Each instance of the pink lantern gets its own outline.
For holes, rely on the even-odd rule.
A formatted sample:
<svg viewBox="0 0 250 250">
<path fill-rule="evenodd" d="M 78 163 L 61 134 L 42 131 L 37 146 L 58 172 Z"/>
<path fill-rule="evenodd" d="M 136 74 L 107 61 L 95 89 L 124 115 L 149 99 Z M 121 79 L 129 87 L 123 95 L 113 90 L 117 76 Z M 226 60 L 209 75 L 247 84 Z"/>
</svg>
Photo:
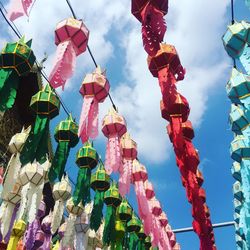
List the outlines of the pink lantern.
<svg viewBox="0 0 250 250">
<path fill-rule="evenodd" d="M 110 175 L 113 171 L 116 172 L 119 170 L 122 164 L 122 159 L 120 142 L 120 138 L 127 132 L 126 123 L 125 119 L 120 115 L 112 108 L 109 112 L 104 118 L 102 122 L 102 131 L 104 135 L 108 138 L 108 141 L 106 149 L 106 153 L 105 168 L 108 174 Z"/>
<path fill-rule="evenodd" d="M 80 119 L 79 131 L 78 134 L 84 144 L 87 140 L 88 142 L 89 137 L 93 139 L 98 136 L 98 121 L 99 107 L 98 103 L 102 103 L 108 95 L 110 87 L 109 83 L 106 77 L 106 72 L 101 70 L 99 65 L 92 74 L 87 74 L 83 81 L 80 92 L 84 98 L 84 101 Z"/>
<path fill-rule="evenodd" d="M 70 78 L 73 74 L 76 63 L 76 57 L 85 51 L 87 47 L 89 32 L 87 28 L 82 21 L 73 18 L 69 18 L 60 22 L 57 26 L 55 32 L 55 43 L 58 47 L 57 48 L 55 62 L 50 75 L 49 80 L 52 87 L 55 88 L 62 86 L 63 90 L 66 80 Z"/>
<path fill-rule="evenodd" d="M 146 195 L 147 199 L 152 199 L 155 195 L 155 194 L 152 183 L 147 180 L 144 182 L 144 183 Z"/>
<path fill-rule="evenodd" d="M 162 211 L 162 209 L 159 201 L 155 198 L 154 198 L 150 200 L 150 202 L 152 214 L 156 216 L 157 217 L 159 217 L 161 215 Z"/>
<path fill-rule="evenodd" d="M 132 140 L 129 133 L 125 133 L 121 139 L 121 145 L 123 161 L 123 167 L 120 168 L 119 188 L 119 193 L 123 196 L 128 193 L 129 193 L 130 188 L 130 184 L 132 181 L 132 174 L 133 160 L 137 158 L 137 146 L 136 142 Z"/>
<path fill-rule="evenodd" d="M 165 228 L 168 224 L 168 220 L 166 214 L 163 212 L 162 212 L 159 217 L 159 221 L 161 225 L 161 226 Z"/>
<path fill-rule="evenodd" d="M 168 237 L 170 240 L 171 247 L 174 247 L 176 244 L 176 240 L 175 235 L 172 230 L 170 225 L 168 224 L 165 228 L 166 234 L 167 232 Z"/>
</svg>

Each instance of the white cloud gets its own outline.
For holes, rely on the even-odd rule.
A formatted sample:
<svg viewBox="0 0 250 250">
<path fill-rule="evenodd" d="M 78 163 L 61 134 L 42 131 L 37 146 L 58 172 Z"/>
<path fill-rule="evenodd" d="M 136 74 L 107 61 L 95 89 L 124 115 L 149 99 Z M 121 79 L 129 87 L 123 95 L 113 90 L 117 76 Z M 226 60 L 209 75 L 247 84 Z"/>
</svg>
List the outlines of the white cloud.
<svg viewBox="0 0 250 250">
<path fill-rule="evenodd" d="M 129 129 L 133 137 L 138 143 L 140 157 L 152 163 L 160 163 L 168 157 L 167 151 L 170 145 L 166 133 L 166 124 L 160 115 L 159 102 L 161 97 L 157 79 L 152 77 L 147 68 L 146 54 L 143 49 L 140 31 L 140 23 L 130 14 L 130 0 L 116 0 L 111 2 L 107 0 L 84 1 L 72 0 L 73 5 L 79 18 L 83 18 L 86 25 L 90 30 L 90 36 L 89 45 L 99 64 L 104 65 L 114 56 L 114 49 L 119 48 L 119 53 L 123 53 L 126 63 L 121 66 L 121 72 L 125 72 L 125 78 L 117 85 L 112 87 L 111 93 L 120 111 L 126 118 Z M 228 58 L 224 53 L 220 38 L 225 29 L 225 12 L 228 4 L 226 0 L 217 1 L 217 0 L 204 1 L 190 0 L 191 1 L 181 0 L 177 1 L 170 1 L 169 12 L 167 19 L 168 29 L 165 38 L 167 43 L 175 44 L 183 64 L 187 69 L 186 79 L 177 86 L 183 95 L 187 97 L 191 107 L 191 119 L 195 126 L 200 126 L 210 95 L 217 85 L 224 86 L 225 82 L 220 82 L 228 63 Z M 42 58 L 45 51 L 51 55 L 45 65 L 49 73 L 55 50 L 53 33 L 56 23 L 71 15 L 65 1 L 60 2 L 48 0 L 39 1 L 35 3 L 28 23 L 25 17 L 18 19 L 16 23 L 22 32 L 33 38 L 33 47 L 38 58 Z M 87 52 L 77 59 L 77 65 L 75 75 L 68 83 L 63 98 L 67 99 L 67 93 L 78 90 L 85 73 L 93 69 L 93 64 Z M 101 107 L 101 114 L 105 113 L 110 104 L 107 100 Z M 119 43 L 114 45 L 111 40 L 114 36 Z M 80 107 L 76 107 L 74 112 L 79 113 Z"/>
</svg>

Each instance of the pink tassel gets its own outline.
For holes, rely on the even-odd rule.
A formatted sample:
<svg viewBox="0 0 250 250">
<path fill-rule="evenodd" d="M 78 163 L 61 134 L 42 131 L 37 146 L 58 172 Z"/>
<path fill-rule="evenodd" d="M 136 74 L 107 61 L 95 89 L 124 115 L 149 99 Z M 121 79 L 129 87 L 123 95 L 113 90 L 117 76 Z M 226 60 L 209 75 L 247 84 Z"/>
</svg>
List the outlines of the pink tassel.
<svg viewBox="0 0 250 250">
<path fill-rule="evenodd" d="M 122 161 L 120 144 L 120 140 L 117 133 L 109 136 L 107 145 L 106 154 L 105 168 L 107 172 L 109 175 L 113 172 L 117 172 L 120 168 Z"/>
<path fill-rule="evenodd" d="M 119 190 L 120 194 L 124 197 L 125 195 L 129 193 L 130 189 L 131 178 L 132 170 L 132 164 L 133 164 L 132 160 L 128 159 L 124 159 L 124 163 L 122 167 L 121 165 L 120 171 L 119 186 Z"/>
<path fill-rule="evenodd" d="M 58 45 L 56 53 L 56 57 L 53 69 L 49 77 L 49 80 L 54 89 L 55 88 L 62 86 L 63 91 L 66 80 L 70 78 L 73 74 L 76 63 L 76 52 L 73 44 L 70 40 L 66 40 Z"/>
<path fill-rule="evenodd" d="M 84 143 L 89 139 L 87 131 L 88 127 L 87 122 L 88 115 L 90 111 L 92 102 L 93 102 L 93 97 L 89 96 L 85 96 L 80 118 L 79 126 L 78 135 L 81 139 L 83 144 Z"/>
<path fill-rule="evenodd" d="M 159 244 L 160 236 L 160 231 L 161 231 L 159 226 L 157 218 L 155 216 L 151 216 L 153 217 L 152 220 L 152 237 L 153 235 L 152 246 L 154 247 L 158 247 L 156 246 L 161 245 Z"/>
<path fill-rule="evenodd" d="M 94 97 L 92 102 L 88 117 L 88 136 L 93 139 L 95 139 L 98 135 L 98 121 L 99 109 L 99 105 L 96 99 Z"/>
<path fill-rule="evenodd" d="M 29 15 L 28 12 L 29 6 L 30 8 L 34 0 L 12 0 L 10 4 L 10 11 L 8 13 L 8 19 L 9 17 L 10 21 L 13 21 L 18 18 L 24 15 L 24 13 L 27 17 Z"/>
<path fill-rule="evenodd" d="M 167 250 L 172 250 L 172 248 L 167 234 L 164 230 L 163 228 L 160 232 L 161 235 L 160 240 L 160 244 L 161 248 L 159 247 L 159 250 L 161 249 L 162 247 L 162 249 Z"/>
</svg>

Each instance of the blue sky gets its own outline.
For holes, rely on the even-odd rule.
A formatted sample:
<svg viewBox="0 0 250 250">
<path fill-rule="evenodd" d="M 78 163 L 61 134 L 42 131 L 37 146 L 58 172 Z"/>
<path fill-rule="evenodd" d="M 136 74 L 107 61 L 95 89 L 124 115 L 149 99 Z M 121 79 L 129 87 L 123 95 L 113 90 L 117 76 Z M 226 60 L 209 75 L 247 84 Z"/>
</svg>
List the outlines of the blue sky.
<svg viewBox="0 0 250 250">
<path fill-rule="evenodd" d="M 86 1 L 72 0 L 72 4 L 75 8 L 77 16 L 83 19 L 90 31 L 89 45 L 100 66 L 106 67 L 111 86 L 111 93 L 120 111 L 126 118 L 129 130 L 138 143 L 140 161 L 146 165 L 150 179 L 154 185 L 158 197 L 173 229 L 192 226 L 191 207 L 186 198 L 185 191 L 181 184 L 179 171 L 176 166 L 174 154 L 165 130 L 166 124 L 161 118 L 159 108 L 160 93 L 157 81 L 148 72 L 146 62 L 146 55 L 143 49 L 140 34 L 140 25 L 130 13 L 130 0 L 114 0 L 111 5 L 109 0 L 96 0 L 91 3 Z M 187 69 L 187 75 L 185 80 L 178 84 L 178 88 L 189 101 L 191 108 L 191 119 L 195 127 L 195 145 L 199 150 L 201 162 L 200 166 L 205 179 L 204 186 L 207 196 L 207 203 L 211 211 L 212 222 L 215 223 L 233 220 L 233 204 L 231 168 L 231 161 L 229 153 L 229 147 L 232 136 L 228 122 L 228 113 L 230 109 L 230 102 L 226 95 L 225 86 L 230 74 L 232 64 L 223 48 L 221 38 L 231 20 L 228 0 L 205 0 L 201 1 L 193 0 L 170 1 L 169 12 L 167 19 L 168 29 L 164 40 L 175 45 L 178 51 L 183 64 Z M 33 38 L 33 47 L 38 59 L 42 59 L 44 51 L 50 56 L 45 64 L 47 73 L 49 73 L 56 48 L 53 42 L 54 36 L 53 30 L 57 22 L 71 15 L 64 0 L 59 6 L 57 1 L 37 0 L 31 13 L 29 20 L 24 17 L 15 22 L 23 34 Z M 60 93 L 64 101 L 72 112 L 78 121 L 83 99 L 78 92 L 82 80 L 85 74 L 95 68 L 89 56 L 86 52 L 77 59 L 77 65 L 74 77 L 67 83 L 66 90 Z M 216 244 L 219 250 L 231 250 L 236 249 L 234 237 L 234 227 L 215 229 Z M 183 250 L 194 250 L 199 249 L 198 237 L 193 233 L 177 234 L 177 239 Z M 71 152 L 66 168 L 70 176 L 75 180 L 77 175 L 77 167 L 74 162 L 76 150 L 82 145 L 78 144 Z M 249 17 L 249 10 L 245 7 L 244 1 L 236 0 L 235 5 L 235 18 L 239 20 Z M 0 40 L 0 47 L 7 41 L 17 40 L 15 36 L 6 26 L 4 21 L 0 19 L 2 30 Z M 106 139 L 100 134 L 99 139 L 95 141 L 95 145 L 101 155 L 105 156 L 105 145 Z M 62 109 L 60 115 L 52 121 L 51 126 L 52 133 L 57 123 L 67 117 Z M 101 107 L 101 119 L 110 106 L 109 99 Z M 136 209 L 135 199 L 133 189 L 128 198 Z M 44 15 L 39 14 L 42 7 Z M 9 1 L 3 0 L 4 5 Z"/>
</svg>

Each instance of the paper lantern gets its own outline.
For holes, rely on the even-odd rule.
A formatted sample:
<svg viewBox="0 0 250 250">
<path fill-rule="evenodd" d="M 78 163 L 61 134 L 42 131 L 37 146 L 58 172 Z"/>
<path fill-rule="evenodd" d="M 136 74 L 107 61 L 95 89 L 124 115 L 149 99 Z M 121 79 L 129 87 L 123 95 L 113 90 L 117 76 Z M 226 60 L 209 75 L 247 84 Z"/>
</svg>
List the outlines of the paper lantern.
<svg viewBox="0 0 250 250">
<path fill-rule="evenodd" d="M 76 63 L 76 56 L 80 55 L 86 50 L 88 41 L 89 33 L 87 28 L 82 21 L 72 18 L 68 18 L 58 23 L 55 32 L 55 43 L 58 47 L 57 48 L 55 60 L 54 65 L 50 74 L 49 80 L 54 89 L 61 86 L 63 90 L 65 83 L 73 74 Z"/>
<path fill-rule="evenodd" d="M 110 109 L 108 114 L 103 118 L 102 125 L 102 131 L 104 135 L 108 138 L 108 141 L 106 149 L 105 164 L 105 168 L 108 174 L 110 175 L 113 171 L 116 172 L 119 170 L 122 165 L 122 159 L 120 142 L 120 138 L 125 134 L 127 130 L 126 126 L 126 122 L 124 118 L 120 115 L 113 109 Z"/>
<path fill-rule="evenodd" d="M 241 182 L 242 178 L 241 177 L 241 167 L 240 163 L 236 162 L 233 162 L 231 170 L 233 176 L 236 180 Z"/>
<path fill-rule="evenodd" d="M 233 184 L 233 188 L 234 198 L 240 200 L 238 201 L 243 201 L 244 197 L 243 199 L 243 194 L 241 184 L 241 183 L 237 181 Z"/>
<path fill-rule="evenodd" d="M 154 189 L 152 183 L 147 180 L 144 182 L 146 196 L 148 200 L 153 198 L 155 195 Z"/>
<path fill-rule="evenodd" d="M 36 94 L 32 96 L 30 105 L 31 109 L 35 112 L 36 116 L 36 120 L 34 125 L 32 127 L 31 131 L 27 140 L 21 152 L 20 159 L 22 164 L 24 165 L 30 162 L 32 162 L 36 159 L 40 163 L 45 163 L 48 153 L 49 122 L 53 118 L 59 113 L 59 109 L 60 103 L 59 99 L 55 93 L 48 84 L 43 88 L 43 89 Z"/>
<path fill-rule="evenodd" d="M 150 200 L 150 202 L 152 214 L 156 216 L 157 217 L 159 217 L 162 212 L 162 209 L 159 201 L 155 198 L 154 198 Z"/>
<path fill-rule="evenodd" d="M 122 136 L 121 141 L 122 156 L 123 160 L 123 165 L 120 169 L 119 187 L 119 191 L 122 196 L 124 196 L 128 193 L 129 193 L 130 188 L 130 184 L 132 180 L 132 172 L 133 160 L 137 158 L 137 146 L 136 142 L 132 140 L 129 133 L 127 132 Z"/>
<path fill-rule="evenodd" d="M 238 135 L 238 136 L 234 137 L 236 138 L 231 142 L 230 153 L 231 151 L 231 158 L 238 162 L 242 162 L 240 161 L 244 158 L 248 158 L 250 155 L 250 147 L 247 138 L 243 136 Z"/>
<path fill-rule="evenodd" d="M 62 218 L 65 206 L 65 202 L 70 198 L 71 194 L 71 186 L 67 174 L 64 178 L 63 176 L 61 182 L 56 183 L 53 188 L 53 195 L 55 202 L 55 204 L 53 212 L 51 226 L 51 230 L 52 234 L 55 234 L 61 223 Z"/>
<path fill-rule="evenodd" d="M 26 43 L 24 41 L 24 37 L 17 42 L 13 43 L 7 43 L 5 47 L 2 51 L 0 57 L 0 80 L 1 78 L 0 85 L 0 111 L 3 117 L 4 112 L 12 107 L 15 101 L 16 96 L 19 83 L 19 77 L 24 75 L 28 73 L 31 69 L 35 61 L 35 57 L 31 49 L 31 45 L 32 41 L 31 40 Z"/>
<path fill-rule="evenodd" d="M 158 218 L 160 223 L 162 227 L 166 227 L 168 224 L 168 220 L 166 215 L 163 211 L 159 216 L 159 218 Z"/>
<path fill-rule="evenodd" d="M 83 81 L 80 91 L 84 99 L 84 101 L 81 113 L 80 120 L 79 125 L 80 123 L 78 134 L 84 144 L 90 138 L 95 139 L 98 135 L 98 125 L 99 107 L 99 103 L 103 103 L 107 96 L 108 96 L 110 87 L 109 82 L 106 77 L 106 72 L 101 70 L 99 65 L 92 74 L 87 74 Z"/>
<path fill-rule="evenodd" d="M 132 232 L 139 232 L 141 228 L 141 223 L 139 219 L 134 215 L 136 214 L 133 214 L 131 220 L 130 219 L 127 223 L 127 231 L 131 233 Z"/>
<path fill-rule="evenodd" d="M 141 227 L 139 232 L 137 232 L 137 234 L 138 238 L 142 241 L 146 241 L 144 240 L 148 237 L 147 236 L 144 231 L 143 227 Z"/>
<path fill-rule="evenodd" d="M 60 182 L 62 177 L 63 176 L 65 167 L 70 150 L 70 148 L 75 147 L 78 143 L 79 139 L 77 134 L 78 130 L 78 125 L 73 121 L 71 113 L 67 119 L 60 122 L 57 126 L 55 130 L 54 136 L 56 141 L 58 142 L 58 145 L 55 154 L 53 158 L 52 165 L 49 172 L 49 176 L 50 182 L 54 182 L 56 178 L 58 178 Z"/>
<path fill-rule="evenodd" d="M 132 217 L 132 209 L 130 205 L 128 204 L 127 200 L 123 199 L 121 203 L 118 208 L 118 212 L 119 218 L 121 221 L 129 221 Z"/>
<path fill-rule="evenodd" d="M 150 236 L 147 236 L 145 240 L 145 246 L 146 250 L 149 250 L 151 247 L 151 240 Z"/>
</svg>

